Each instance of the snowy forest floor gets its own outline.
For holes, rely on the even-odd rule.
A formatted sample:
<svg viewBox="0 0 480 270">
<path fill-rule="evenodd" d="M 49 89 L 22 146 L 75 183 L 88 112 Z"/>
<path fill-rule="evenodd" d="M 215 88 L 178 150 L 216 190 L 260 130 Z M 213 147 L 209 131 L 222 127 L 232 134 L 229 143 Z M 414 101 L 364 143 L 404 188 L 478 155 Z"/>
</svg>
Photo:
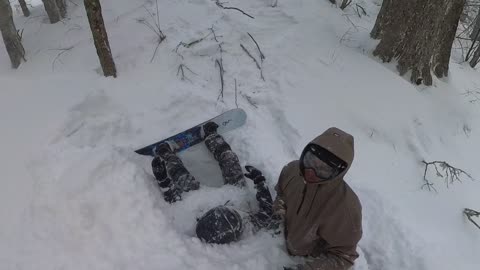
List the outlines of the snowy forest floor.
<svg viewBox="0 0 480 270">
<path fill-rule="evenodd" d="M 228 201 L 248 210 L 254 203 L 253 187 L 243 190 L 222 185 L 220 170 L 204 146 L 199 145 L 181 154 L 187 166 L 202 184 L 202 189 L 187 194 L 181 202 L 171 205 L 164 202 L 151 173 L 150 158 L 136 155 L 133 150 L 183 130 L 238 105 L 248 113 L 247 125 L 225 136 L 244 164 L 251 164 L 263 170 L 272 189 L 284 164 L 299 157 L 304 145 L 330 126 L 337 126 L 354 135 L 356 146 L 355 162 L 346 179 L 358 194 L 363 205 L 364 233 L 355 270 L 446 269 L 479 269 L 480 233 L 462 214 L 464 207 L 480 210 L 480 169 L 478 164 L 480 149 L 480 103 L 469 102 L 476 98 L 463 93 L 480 89 L 479 72 L 457 62 L 457 51 L 452 56 L 450 76 L 445 80 L 436 80 L 433 87 L 415 87 L 397 74 L 393 65 L 385 65 L 371 55 L 376 43 L 368 37 L 380 7 L 378 0 L 353 1 L 363 6 L 367 14 L 358 13 L 353 5 L 342 11 L 324 0 L 279 1 L 274 9 L 268 0 L 232 0 L 224 5 L 238 7 L 255 18 L 250 18 L 237 11 L 220 9 L 213 0 L 159 0 L 159 22 L 167 37 L 151 61 L 156 45 L 156 35 L 141 22 L 155 23 L 155 0 L 102 0 L 103 12 L 118 73 L 118 79 L 102 78 L 82 0 L 69 0 L 69 18 L 54 25 L 49 25 L 42 6 L 33 1 L 31 18 L 15 17 L 17 28 L 22 29 L 27 61 L 17 70 L 9 69 L 7 53 L 0 43 L 0 114 L 2 133 L 0 163 L 0 269 L 259 269 L 280 269 L 298 259 L 288 257 L 281 237 L 274 237 L 268 232 L 245 236 L 240 242 L 226 246 L 208 246 L 194 237 L 195 219 L 210 208 Z M 422 161 L 444 160 L 467 171 L 479 181 L 465 181 L 448 186 L 431 170 L 428 175 L 438 192 L 422 189 L 424 168 Z M 222 61 L 225 71 L 225 89 L 221 96 L 218 61 Z M 252 59 L 241 48 L 241 44 L 258 60 L 263 70 L 264 81 Z M 248 32 L 254 37 L 266 57 L 263 63 Z M 185 70 L 186 79 L 182 81 L 177 69 L 185 64 Z M 181 41 L 187 44 L 200 39 L 198 43 L 176 48 Z"/>
</svg>

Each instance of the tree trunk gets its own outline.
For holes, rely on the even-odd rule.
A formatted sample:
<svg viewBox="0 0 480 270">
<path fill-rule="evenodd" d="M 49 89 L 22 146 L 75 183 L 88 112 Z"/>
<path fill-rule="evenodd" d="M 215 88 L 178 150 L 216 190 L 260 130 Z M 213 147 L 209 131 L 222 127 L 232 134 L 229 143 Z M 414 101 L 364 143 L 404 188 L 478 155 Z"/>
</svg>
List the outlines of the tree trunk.
<svg viewBox="0 0 480 270">
<path fill-rule="evenodd" d="M 471 31 L 470 36 L 471 40 L 474 40 L 476 36 L 477 38 L 477 42 L 479 38 L 478 38 L 477 34 L 480 29 L 480 8 L 478 13 L 475 19 L 474 26 L 472 32 Z"/>
<path fill-rule="evenodd" d="M 53 24 L 58 22 L 61 18 L 60 12 L 57 6 L 56 1 L 57 0 L 42 0 L 45 9 L 49 18 L 51 24 L 52 23 Z"/>
<path fill-rule="evenodd" d="M 411 71 L 411 82 L 418 84 L 432 85 L 433 81 L 431 71 L 439 78 L 447 76 L 451 51 L 459 21 L 466 0 L 384 0 L 381 9 L 371 33 L 372 38 L 381 39 L 373 53 L 385 62 L 391 62 L 394 58 L 398 60 L 398 69 L 401 75 Z"/>
<path fill-rule="evenodd" d="M 25 1 L 26 0 L 18 0 L 22 10 L 25 17 L 29 17 L 30 16 L 30 12 Z"/>
<path fill-rule="evenodd" d="M 99 0 L 84 0 L 84 3 L 93 37 L 98 56 L 103 70 L 103 72 L 106 77 L 111 76 L 116 77 L 116 68 L 113 59 L 109 43 L 108 38 L 103 19 L 102 14 L 101 6 Z"/>
<path fill-rule="evenodd" d="M 21 62 L 24 58 L 25 52 L 19 35 L 15 27 L 12 15 L 12 10 L 10 4 L 8 0 L 0 0 L 0 29 L 6 49 L 10 58 L 11 62 L 13 68 L 18 68 Z"/>
<path fill-rule="evenodd" d="M 67 12 L 67 6 L 65 0 L 55 0 L 57 7 L 59 11 L 60 15 L 62 18 L 66 18 Z"/>
</svg>

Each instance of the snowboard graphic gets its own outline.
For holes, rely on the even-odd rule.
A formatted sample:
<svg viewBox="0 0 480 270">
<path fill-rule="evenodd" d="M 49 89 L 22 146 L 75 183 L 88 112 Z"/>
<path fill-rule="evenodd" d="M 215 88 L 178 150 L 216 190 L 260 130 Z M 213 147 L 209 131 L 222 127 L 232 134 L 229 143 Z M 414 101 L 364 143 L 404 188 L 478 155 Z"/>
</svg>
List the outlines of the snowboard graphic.
<svg viewBox="0 0 480 270">
<path fill-rule="evenodd" d="M 150 145 L 137 150 L 135 152 L 142 155 L 154 156 L 153 149 L 159 144 L 167 141 L 175 146 L 174 152 L 179 152 L 197 144 L 203 141 L 204 139 L 203 125 L 208 122 L 215 122 L 219 126 L 217 130 L 218 134 L 222 134 L 242 126 L 246 121 L 247 116 L 244 110 L 240 109 L 232 109 L 189 129 L 170 137 Z"/>
</svg>

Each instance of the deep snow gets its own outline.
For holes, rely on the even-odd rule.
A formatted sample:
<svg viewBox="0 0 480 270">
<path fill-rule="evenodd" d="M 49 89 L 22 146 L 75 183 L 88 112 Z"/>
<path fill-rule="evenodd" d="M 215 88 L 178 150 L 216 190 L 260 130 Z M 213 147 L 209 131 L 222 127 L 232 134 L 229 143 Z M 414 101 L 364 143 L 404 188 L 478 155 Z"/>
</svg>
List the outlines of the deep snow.
<svg viewBox="0 0 480 270">
<path fill-rule="evenodd" d="M 480 178 L 478 163 L 480 115 L 478 106 L 461 93 L 480 87 L 479 72 L 452 61 L 450 77 L 429 88 L 415 87 L 395 73 L 394 65 L 385 65 L 370 55 L 376 43 L 368 38 L 381 1 L 356 1 L 366 8 L 368 15 L 360 18 L 352 7 L 343 11 L 322 0 L 279 1 L 277 8 L 270 8 L 270 0 L 232 0 L 227 5 L 239 7 L 256 18 L 251 19 L 235 11 L 219 9 L 212 0 L 159 0 L 161 26 L 167 37 L 150 64 L 155 45 L 155 35 L 137 20 L 152 20 L 145 9 L 155 12 L 154 2 L 141 0 L 102 0 L 104 16 L 119 74 L 118 79 L 102 78 L 81 0 L 69 4 L 69 19 L 50 26 L 38 1 L 32 0 L 32 18 L 15 17 L 17 28 L 24 28 L 23 39 L 28 61 L 17 70 L 10 70 L 3 42 L 0 46 L 0 109 L 2 132 L 0 164 L 1 177 L 0 202 L 0 269 L 278 269 L 295 262 L 286 253 L 282 239 L 264 231 L 256 235 L 246 234 L 241 242 L 226 246 L 207 246 L 194 237 L 195 218 L 212 207 L 229 201 L 245 209 L 254 207 L 254 191 L 252 185 L 246 190 L 223 186 L 218 166 L 202 144 L 180 154 L 187 166 L 203 185 L 201 190 L 190 193 L 180 202 L 171 206 L 164 202 L 151 174 L 149 158 L 136 155 L 133 150 L 185 129 L 236 106 L 235 102 L 248 113 L 247 125 L 225 136 L 244 163 L 263 169 L 272 190 L 282 166 L 298 156 L 305 144 L 328 127 L 337 126 L 353 134 L 356 141 L 356 158 L 347 180 L 358 194 L 363 205 L 364 236 L 360 243 L 356 270 L 405 269 L 478 269 L 477 257 L 480 253 L 480 232 L 461 215 L 464 207 L 480 210 L 480 182 L 467 180 L 447 187 L 431 172 L 429 177 L 435 182 L 438 194 L 422 190 L 423 169 L 422 160 L 445 160 Z M 263 65 L 265 81 L 261 80 L 255 64 L 240 48 L 241 43 L 258 59 L 256 48 L 247 33 L 254 35 L 266 57 Z M 223 57 L 226 86 L 223 99 L 218 100 L 220 83 L 215 60 Z M 189 42 L 208 35 L 213 26 L 219 42 L 212 35 L 190 48 L 175 49 L 180 41 Z M 186 72 L 189 80 L 181 81 L 176 75 L 179 64 L 186 64 L 195 74 Z M 236 96 L 234 85 L 235 78 L 239 84 Z"/>
</svg>

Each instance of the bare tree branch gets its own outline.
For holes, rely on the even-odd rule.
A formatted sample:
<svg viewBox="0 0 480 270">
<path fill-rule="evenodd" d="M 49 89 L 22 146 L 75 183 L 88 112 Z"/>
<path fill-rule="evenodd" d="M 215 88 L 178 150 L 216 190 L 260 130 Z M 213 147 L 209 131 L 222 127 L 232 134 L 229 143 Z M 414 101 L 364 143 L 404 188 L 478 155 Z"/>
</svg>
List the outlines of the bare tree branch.
<svg viewBox="0 0 480 270">
<path fill-rule="evenodd" d="M 361 14 L 364 14 L 362 15 L 367 16 L 367 13 L 364 7 L 363 7 L 357 3 L 356 6 L 356 11 L 359 17 L 361 18 L 362 16 Z M 362 13 L 360 13 L 359 9 L 360 11 L 361 9 Z"/>
<path fill-rule="evenodd" d="M 193 82 L 186 76 L 185 71 L 185 70 L 190 72 L 191 73 L 195 75 L 199 75 L 194 72 L 187 66 L 184 64 L 180 64 L 177 70 L 177 78 L 180 74 L 181 76 L 181 80 L 183 81 L 188 80 L 186 81 Z"/>
<path fill-rule="evenodd" d="M 261 78 L 264 82 L 265 80 L 263 75 L 263 71 L 260 65 L 256 59 L 257 58 L 254 58 L 251 54 L 243 45 L 244 44 L 240 44 L 240 45 L 243 50 L 255 63 L 257 68 L 259 69 Z"/>
<path fill-rule="evenodd" d="M 152 25 L 148 20 L 141 18 L 143 19 L 137 19 L 137 22 L 144 25 L 154 33 L 157 37 L 157 43 L 154 52 L 150 61 L 150 63 L 152 63 L 156 55 L 158 49 L 160 45 L 166 38 L 166 36 L 161 29 L 160 24 L 159 15 L 158 0 L 156 0 L 156 16 L 145 6 L 143 6 L 149 15 L 153 20 L 154 24 Z"/>
<path fill-rule="evenodd" d="M 341 6 L 340 4 L 340 9 L 344 10 L 345 8 L 349 6 L 352 2 L 352 0 L 343 0 Z"/>
<path fill-rule="evenodd" d="M 260 55 L 261 61 L 262 62 L 266 59 L 265 55 L 263 53 L 260 48 L 259 44 L 257 42 L 250 33 L 247 32 L 247 33 L 253 41 L 257 47 L 258 50 Z"/>
<path fill-rule="evenodd" d="M 437 161 L 427 162 L 423 160 L 422 163 L 425 164 L 425 167 L 423 179 L 425 183 L 422 187 L 422 189 L 426 187 L 429 191 L 433 190 L 437 192 L 434 186 L 434 184 L 427 179 L 427 174 L 429 166 L 433 166 L 435 170 L 437 177 L 443 178 L 447 187 L 457 181 L 462 182 L 461 178 L 462 174 L 472 181 L 475 180 L 470 174 L 461 169 L 454 167 L 446 162 L 444 161 Z"/>
<path fill-rule="evenodd" d="M 464 213 L 470 222 L 471 222 L 479 229 L 480 229 L 480 225 L 473 220 L 473 217 L 480 217 L 480 212 L 470 209 L 466 208 L 464 209 Z"/>
<path fill-rule="evenodd" d="M 216 5 L 221 8 L 223 9 L 230 10 L 235 10 L 240 12 L 248 17 L 252 18 L 250 19 L 255 19 L 254 17 L 248 14 L 242 10 L 238 8 L 234 7 L 226 7 L 222 5 L 224 4 L 219 2 L 221 1 L 217 0 L 216 1 Z"/>
<path fill-rule="evenodd" d="M 219 42 L 217 38 L 217 37 L 216 33 L 214 29 L 214 25 L 213 24 L 211 28 L 209 28 L 209 29 L 213 35 L 214 36 L 214 40 L 217 42 Z"/>
<path fill-rule="evenodd" d="M 215 61 L 215 65 L 219 67 L 219 71 L 220 77 L 221 87 L 219 95 L 217 99 L 217 101 L 221 99 L 223 102 L 224 92 L 224 72 L 223 61 L 222 59 L 218 59 Z"/>
</svg>

